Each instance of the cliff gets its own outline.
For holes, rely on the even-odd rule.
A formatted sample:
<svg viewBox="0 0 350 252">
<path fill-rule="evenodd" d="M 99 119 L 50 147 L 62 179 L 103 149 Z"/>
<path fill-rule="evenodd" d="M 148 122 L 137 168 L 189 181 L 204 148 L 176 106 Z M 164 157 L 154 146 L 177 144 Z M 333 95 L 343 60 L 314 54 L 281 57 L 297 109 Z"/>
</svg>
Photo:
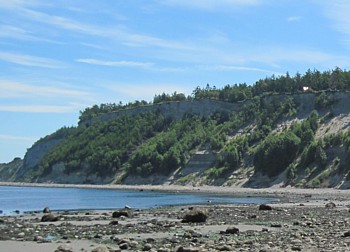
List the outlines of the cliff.
<svg viewBox="0 0 350 252">
<path fill-rule="evenodd" d="M 138 114 L 147 112 L 152 113 L 158 113 L 164 116 L 175 120 L 179 120 L 183 118 L 185 114 L 197 114 L 201 116 L 207 117 L 213 113 L 217 111 L 226 112 L 238 111 L 242 105 L 238 103 L 229 103 L 216 100 L 206 99 L 201 100 L 179 101 L 175 101 L 158 104 L 148 105 L 127 109 L 125 109 L 114 112 L 100 114 L 89 119 L 85 120 L 79 122 L 79 126 L 80 125 L 90 126 L 97 122 L 109 121 L 122 116 L 134 116 Z"/>
<path fill-rule="evenodd" d="M 0 180 L 5 181 L 21 181 L 67 183 L 97 183 L 152 184 L 235 185 L 251 187 L 286 186 L 349 188 L 348 154 L 345 144 L 350 121 L 350 94 L 346 92 L 308 92 L 310 93 L 266 95 L 241 102 L 231 103 L 208 99 L 174 102 L 143 106 L 98 115 L 86 120 L 79 122 L 79 126 L 70 133 L 41 139 L 28 150 L 21 165 L 7 175 L 5 165 L 0 172 Z M 303 142 L 303 137 L 294 129 L 296 124 L 308 120 L 315 109 L 318 115 L 317 128 L 312 135 L 312 139 L 303 146 L 299 144 L 294 159 L 272 176 L 267 170 L 257 170 L 255 163 L 257 149 L 265 143 L 265 137 L 291 131 Z M 130 144 L 121 154 L 117 151 L 122 147 L 111 147 L 116 145 L 110 143 L 101 145 L 101 133 L 118 135 L 118 141 L 124 141 L 134 130 L 134 119 L 146 120 L 143 125 L 153 124 L 153 130 L 145 133 L 145 126 L 137 127 L 138 140 L 131 144 L 132 139 L 125 142 Z M 91 153 L 74 159 L 69 157 L 73 150 L 78 151 L 78 146 L 85 148 L 84 144 L 77 145 L 75 139 L 83 136 L 84 141 L 89 137 L 87 144 L 93 143 L 90 148 Z M 308 164 L 303 161 L 309 148 L 313 145 L 317 146 L 325 157 L 321 166 L 313 156 Z M 172 162 L 175 166 L 164 173 L 160 170 L 171 153 L 175 153 L 176 148 L 178 152 Z M 119 132 L 117 122 L 128 119 L 131 124 Z M 202 141 L 193 139 L 191 144 L 182 139 L 189 138 L 193 135 L 202 134 Z M 330 136 L 335 138 L 335 134 L 342 140 L 332 144 L 325 143 Z M 163 146 L 163 140 L 172 137 L 178 140 Z M 62 150 L 70 148 L 69 154 L 63 155 Z M 101 172 L 98 167 L 110 167 L 105 171 Z M 173 145 L 181 143 L 180 147 L 171 149 Z M 202 129 L 202 133 L 196 131 L 197 126 Z M 153 121 L 163 118 L 160 124 Z M 159 159 L 155 159 L 154 155 L 160 155 Z M 100 159 L 96 154 L 100 152 Z M 244 147 L 240 146 L 243 140 Z"/>
</svg>

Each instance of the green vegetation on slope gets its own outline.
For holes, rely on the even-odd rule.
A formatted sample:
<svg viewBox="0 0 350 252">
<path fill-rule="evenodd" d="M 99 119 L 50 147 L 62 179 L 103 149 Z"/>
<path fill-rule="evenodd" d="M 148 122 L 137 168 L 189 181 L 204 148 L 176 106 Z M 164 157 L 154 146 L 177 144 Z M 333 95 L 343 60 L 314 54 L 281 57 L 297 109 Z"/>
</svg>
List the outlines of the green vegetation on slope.
<svg viewBox="0 0 350 252">
<path fill-rule="evenodd" d="M 147 113 L 132 117 L 121 117 L 113 121 L 96 123 L 93 127 L 79 127 L 67 138 L 60 144 L 46 155 L 41 162 L 39 168 L 44 174 L 50 173 L 53 165 L 63 161 L 65 165 L 65 172 L 68 174 L 78 170 L 84 166 L 88 166 L 90 170 L 89 173 L 101 176 L 111 176 L 128 160 L 129 154 L 145 141 L 153 136 L 157 133 L 164 131 L 168 127 L 170 122 L 161 115 Z"/>
<path fill-rule="evenodd" d="M 15 158 L 14 160 L 6 164 L 0 164 L 0 177 L 2 181 L 15 181 L 15 178 L 18 171 L 22 165 L 23 164 L 23 160 L 19 158 Z"/>
<path fill-rule="evenodd" d="M 59 137 L 65 139 L 43 157 L 39 165 L 27 173 L 27 178 L 33 179 L 50 173 L 55 164 L 63 163 L 66 175 L 86 168 L 89 173 L 100 177 L 113 176 L 122 170 L 127 175 L 151 176 L 159 174 L 167 175 L 186 165 L 192 155 L 200 146 L 209 145 L 216 155 L 216 162 L 204 175 L 213 179 L 228 178 L 236 169 L 253 167 L 256 174 L 263 174 L 272 178 L 286 171 L 290 184 L 305 186 L 328 186 L 327 175 L 334 173 L 347 174 L 349 170 L 347 162 L 350 151 L 350 132 L 339 132 L 329 136 L 316 138 L 315 135 L 321 121 L 329 120 L 332 115 L 328 114 L 329 118 L 320 116 L 316 110 L 324 114 L 331 111 L 332 106 L 338 102 L 329 90 L 349 91 L 350 87 L 350 72 L 337 69 L 328 72 L 309 71 L 303 75 L 272 77 L 257 81 L 254 85 L 239 84 L 218 89 L 210 86 L 195 89 L 190 97 L 175 93 L 171 95 L 162 94 L 155 97 L 153 103 L 190 100 L 213 99 L 228 102 L 241 102 L 241 110 L 230 112 L 218 111 L 205 118 L 195 114 L 187 113 L 180 121 L 169 118 L 158 112 L 144 112 L 131 116 L 121 116 L 108 121 L 101 121 L 88 126 L 84 125 L 74 128 L 64 128 L 49 136 L 43 138 L 39 142 Z M 144 101 L 140 102 L 136 101 L 127 105 L 103 104 L 89 108 L 81 113 L 80 121 L 102 114 L 139 106 L 152 106 Z M 292 94 L 302 94 L 304 87 L 309 87 L 316 96 L 312 107 L 303 119 L 282 127 L 279 123 L 294 119 L 303 107 L 300 97 Z M 333 153 L 335 148 L 341 149 L 344 155 L 340 157 Z"/>
</svg>

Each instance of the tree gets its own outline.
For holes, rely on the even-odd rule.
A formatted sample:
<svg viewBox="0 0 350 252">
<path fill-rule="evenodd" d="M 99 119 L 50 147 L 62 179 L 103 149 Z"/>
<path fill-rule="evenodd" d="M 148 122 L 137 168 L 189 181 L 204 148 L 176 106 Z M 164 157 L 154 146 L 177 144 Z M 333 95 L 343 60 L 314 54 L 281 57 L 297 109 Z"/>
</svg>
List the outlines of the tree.
<svg viewBox="0 0 350 252">
<path fill-rule="evenodd" d="M 254 164 L 256 171 L 259 171 L 271 177 L 275 176 L 282 172 L 294 160 L 297 155 L 301 141 L 295 134 L 290 131 L 279 134 L 271 134 L 262 142 L 258 146 L 254 156 Z"/>
</svg>

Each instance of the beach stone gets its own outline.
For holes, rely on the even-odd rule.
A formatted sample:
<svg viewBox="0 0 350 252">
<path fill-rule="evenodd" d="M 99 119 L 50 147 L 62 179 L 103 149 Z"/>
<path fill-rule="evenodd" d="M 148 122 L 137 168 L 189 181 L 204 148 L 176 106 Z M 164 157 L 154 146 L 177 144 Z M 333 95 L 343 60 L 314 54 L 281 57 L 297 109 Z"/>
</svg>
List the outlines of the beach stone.
<svg viewBox="0 0 350 252">
<path fill-rule="evenodd" d="M 171 252 L 171 250 L 167 248 L 160 248 L 156 251 L 159 252 Z"/>
<path fill-rule="evenodd" d="M 333 202 L 330 202 L 326 204 L 325 207 L 328 208 L 335 208 L 336 206 L 337 205 Z"/>
<path fill-rule="evenodd" d="M 115 218 L 119 218 L 123 216 L 123 217 L 127 217 L 128 218 L 132 217 L 132 214 L 130 210 L 124 209 L 126 210 L 121 210 L 115 211 L 112 213 L 112 217 Z"/>
<path fill-rule="evenodd" d="M 291 250 L 294 251 L 302 251 L 302 246 L 297 245 L 293 245 L 295 246 L 292 246 Z"/>
<path fill-rule="evenodd" d="M 177 252 L 198 252 L 201 251 L 197 248 L 190 248 L 182 247 L 183 246 L 179 247 L 176 251 Z"/>
<path fill-rule="evenodd" d="M 44 212 L 46 214 L 51 212 L 49 208 L 47 207 L 46 206 L 43 210 L 43 214 Z"/>
<path fill-rule="evenodd" d="M 148 243 L 146 243 L 143 247 L 142 251 L 150 251 L 152 249 L 152 245 Z"/>
<path fill-rule="evenodd" d="M 113 220 L 115 221 L 112 221 L 108 224 L 111 225 L 118 225 L 119 223 L 120 222 Z"/>
<path fill-rule="evenodd" d="M 129 249 L 129 244 L 127 243 L 122 243 L 120 244 L 119 245 L 120 249 L 125 250 Z"/>
<path fill-rule="evenodd" d="M 43 216 L 42 215 L 41 222 L 55 222 L 59 220 L 59 219 L 58 217 L 51 214 L 47 214 Z"/>
<path fill-rule="evenodd" d="M 236 227 L 228 227 L 226 230 L 226 234 L 238 234 L 239 233 L 239 229 Z"/>
<path fill-rule="evenodd" d="M 94 237 L 95 239 L 99 239 L 103 238 L 103 235 L 101 234 L 95 234 Z"/>
<path fill-rule="evenodd" d="M 43 236 L 37 235 L 34 237 L 34 241 L 39 242 L 43 242 L 44 240 Z"/>
<path fill-rule="evenodd" d="M 66 245 L 61 245 L 54 251 L 57 252 L 74 252 L 72 248 Z"/>
<path fill-rule="evenodd" d="M 344 237 L 350 237 L 350 231 L 348 231 L 344 233 L 343 236 Z"/>
<path fill-rule="evenodd" d="M 203 210 L 199 209 L 194 209 L 189 213 L 184 216 L 182 220 L 182 223 L 197 223 L 206 222 L 206 221 L 208 217 L 207 213 Z"/>
<path fill-rule="evenodd" d="M 25 233 L 23 232 L 17 234 L 17 238 L 24 238 L 25 237 Z"/>
<path fill-rule="evenodd" d="M 140 244 L 136 241 L 134 240 L 129 242 L 129 246 L 132 248 L 135 248 Z"/>
<path fill-rule="evenodd" d="M 272 207 L 269 205 L 265 204 L 261 204 L 259 207 L 259 210 L 272 210 Z"/>
<path fill-rule="evenodd" d="M 120 252 L 123 250 L 119 249 L 108 247 L 108 251 L 111 252 Z"/>
<path fill-rule="evenodd" d="M 282 227 L 282 224 L 278 223 L 273 223 L 272 222 L 271 227 L 280 228 Z"/>
<path fill-rule="evenodd" d="M 91 252 L 110 252 L 110 250 L 106 247 L 99 246 L 99 247 L 93 249 Z"/>
<path fill-rule="evenodd" d="M 232 251 L 232 247 L 228 245 L 224 245 L 219 247 L 218 246 L 217 250 L 222 251 Z"/>
</svg>

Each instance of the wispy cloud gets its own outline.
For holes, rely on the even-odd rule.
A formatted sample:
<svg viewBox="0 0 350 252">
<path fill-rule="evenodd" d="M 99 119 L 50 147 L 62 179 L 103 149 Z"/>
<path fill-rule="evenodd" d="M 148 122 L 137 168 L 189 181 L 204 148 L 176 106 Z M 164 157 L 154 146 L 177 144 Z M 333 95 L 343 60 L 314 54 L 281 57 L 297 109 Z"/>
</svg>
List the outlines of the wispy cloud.
<svg viewBox="0 0 350 252">
<path fill-rule="evenodd" d="M 210 10 L 220 8 L 224 8 L 224 9 L 243 6 L 247 6 L 256 5 L 262 3 L 262 1 L 260 0 L 214 0 L 216 1 L 210 0 L 193 0 L 189 1 L 177 0 L 159 0 L 160 3 L 172 6 L 179 6 L 193 8 L 206 10 Z"/>
<path fill-rule="evenodd" d="M 77 104 L 59 105 L 53 105 L 41 104 L 37 105 L 30 104 L 26 105 L 0 105 L 0 111 L 15 112 L 37 113 L 75 113 L 83 108 L 82 106 L 78 106 Z"/>
<path fill-rule="evenodd" d="M 153 63 L 145 62 L 127 61 L 105 61 L 94 59 L 77 59 L 79 60 L 75 60 L 78 62 L 90 64 L 106 66 L 117 67 L 131 67 L 144 68 L 148 68 L 154 65 Z"/>
<path fill-rule="evenodd" d="M 47 58 L 33 56 L 29 55 L 12 53 L 6 52 L 1 52 L 0 50 L 0 60 L 6 61 L 9 62 L 16 64 L 27 66 L 37 67 L 48 68 L 64 68 L 65 64 L 62 62 L 55 60 Z"/>
<path fill-rule="evenodd" d="M 203 67 L 209 69 L 216 71 L 245 71 L 260 72 L 268 74 L 282 75 L 284 73 L 277 72 L 275 71 L 258 68 L 252 67 L 237 66 L 227 65 L 220 65 L 216 66 L 209 66 Z"/>
<path fill-rule="evenodd" d="M 247 63 L 257 63 L 262 64 L 276 68 L 281 68 L 287 62 L 296 62 L 315 66 L 316 65 L 328 67 L 332 67 L 337 66 L 342 67 L 348 65 L 350 62 L 350 57 L 330 53 L 320 50 L 314 48 L 296 47 L 294 48 L 272 47 L 261 48 L 260 52 L 253 49 L 249 52 L 245 52 L 245 58 Z"/>
<path fill-rule="evenodd" d="M 339 41 L 348 47 L 350 47 L 350 21 L 349 17 L 350 9 L 350 2 L 346 0 L 335 0 L 333 1 L 324 1 L 326 2 L 321 1 L 317 1 L 317 4 L 319 4 L 324 8 L 324 12 L 327 17 L 332 21 L 331 27 L 338 32 L 339 32 L 345 37 L 342 37 Z"/>
<path fill-rule="evenodd" d="M 96 36 L 110 39 L 121 42 L 123 44 L 129 46 L 147 46 L 167 48 L 178 49 L 191 49 L 187 44 L 175 41 L 168 40 L 164 39 L 158 37 L 145 34 L 137 33 L 130 31 L 126 28 L 118 25 L 111 27 L 105 27 L 93 25 L 66 18 L 65 17 L 49 15 L 45 13 L 28 9 L 22 9 L 21 14 L 26 17 L 37 22 L 43 23 L 47 25 L 52 25 L 58 28 L 72 31 L 92 36 Z"/>
<path fill-rule="evenodd" d="M 0 140 L 8 140 L 12 141 L 29 142 L 33 142 L 37 140 L 39 138 L 37 137 L 30 137 L 22 136 L 12 135 L 0 134 Z"/>
<path fill-rule="evenodd" d="M 3 37 L 8 37 L 18 39 L 28 40 L 32 40 L 34 37 L 29 34 L 28 32 L 21 28 L 13 26 L 7 25 L 0 25 L 0 36 Z"/>
<path fill-rule="evenodd" d="M 300 16 L 291 16 L 287 18 L 287 21 L 290 22 L 297 22 L 301 20 L 303 18 Z"/>
<path fill-rule="evenodd" d="M 76 61 L 78 62 L 96 65 L 111 67 L 121 67 L 140 68 L 145 69 L 150 71 L 159 72 L 183 72 L 189 70 L 189 67 L 175 67 L 157 66 L 156 64 L 149 62 L 128 61 L 122 60 L 124 61 L 106 61 L 94 59 L 77 59 Z"/>
<path fill-rule="evenodd" d="M 124 84 L 117 83 L 111 84 L 106 86 L 106 88 L 115 93 L 120 94 L 124 97 L 128 98 L 128 101 L 137 100 L 144 100 L 151 101 L 154 97 L 154 96 L 164 92 L 170 94 L 175 92 L 180 93 L 190 94 L 192 91 L 192 87 L 184 87 L 184 85 L 170 83 L 150 84 L 136 84 L 132 83 Z"/>
<path fill-rule="evenodd" d="M 33 5 L 37 5 L 38 3 L 38 1 L 36 0 L 13 0 L 9 1 L 5 0 L 0 0 L 0 8 L 7 9 L 24 8 L 22 7 Z"/>
<path fill-rule="evenodd" d="M 38 42 L 42 42 L 54 44 L 58 44 L 63 45 L 64 43 L 59 41 L 46 38 L 42 36 L 36 35 L 32 32 L 31 32 L 19 27 L 7 25 L 0 25 L 0 37 L 14 39 L 30 41 Z"/>
<path fill-rule="evenodd" d="M 61 87 L 48 85 L 42 86 L 29 84 L 5 80 L 0 80 L 0 97 L 4 98 L 15 97 L 28 97 L 32 98 L 36 97 L 47 98 L 51 98 L 55 97 L 62 100 L 62 97 L 69 98 L 67 97 L 74 98 L 87 98 L 91 96 L 88 92 L 75 89 L 70 88 L 72 87 L 62 86 Z"/>
</svg>

